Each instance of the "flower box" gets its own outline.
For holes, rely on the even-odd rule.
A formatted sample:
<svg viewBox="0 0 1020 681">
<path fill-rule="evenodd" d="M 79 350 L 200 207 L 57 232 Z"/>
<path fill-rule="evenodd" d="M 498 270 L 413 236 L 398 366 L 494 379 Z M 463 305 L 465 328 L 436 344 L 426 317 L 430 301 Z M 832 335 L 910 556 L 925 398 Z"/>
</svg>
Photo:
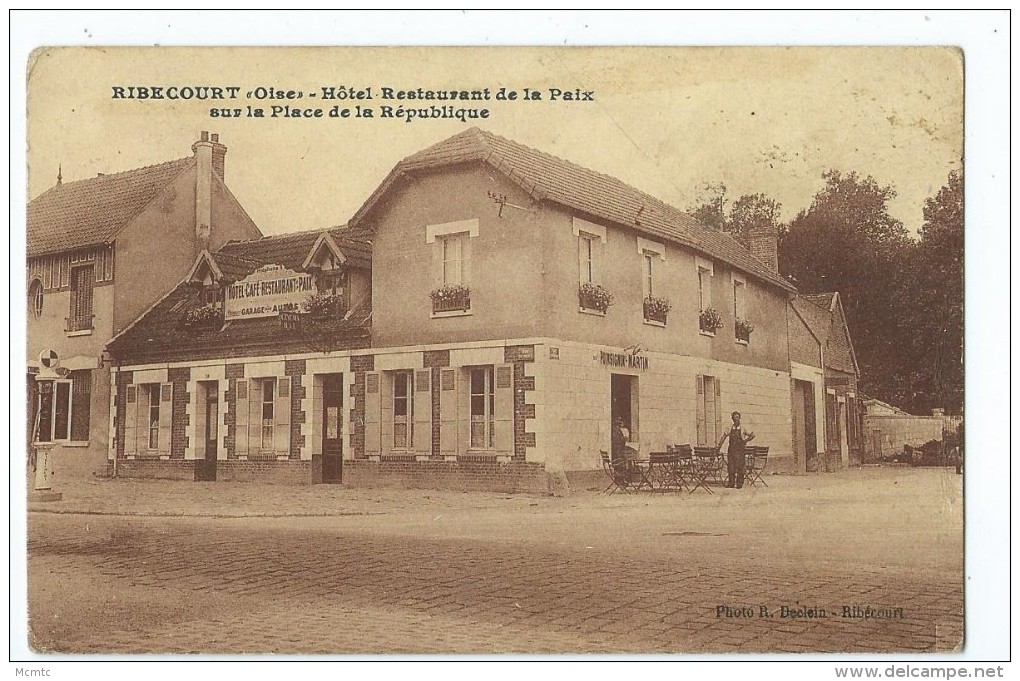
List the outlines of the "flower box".
<svg viewBox="0 0 1020 681">
<path fill-rule="evenodd" d="M 671 303 L 668 299 L 649 296 L 644 299 L 643 306 L 645 320 L 666 324 L 668 314 L 671 309 Z"/>
<path fill-rule="evenodd" d="M 447 284 L 432 291 L 430 294 L 432 301 L 432 313 L 462 311 L 467 312 L 470 308 L 470 288 L 457 284 Z"/>
<path fill-rule="evenodd" d="M 606 289 L 600 285 L 589 283 L 582 283 L 579 288 L 579 304 L 581 308 L 605 313 L 612 302 L 612 294 Z"/>
<path fill-rule="evenodd" d="M 748 321 L 744 319 L 736 319 L 734 327 L 735 329 L 735 335 L 736 339 L 745 342 L 749 342 L 749 338 L 755 327 Z"/>
<path fill-rule="evenodd" d="M 719 312 L 713 308 L 707 308 L 700 311 L 699 316 L 699 327 L 701 331 L 708 333 L 714 334 L 723 324 L 721 316 Z"/>
<path fill-rule="evenodd" d="M 344 308 L 343 300 L 343 296 L 339 294 L 321 293 L 313 296 L 304 302 L 302 306 L 305 313 L 313 320 L 322 320 L 341 316 Z"/>
<path fill-rule="evenodd" d="M 184 325 L 188 327 L 199 328 L 206 328 L 214 326 L 221 321 L 220 311 L 214 305 L 204 305 L 204 306 L 188 310 L 185 314 L 184 319 Z"/>
</svg>

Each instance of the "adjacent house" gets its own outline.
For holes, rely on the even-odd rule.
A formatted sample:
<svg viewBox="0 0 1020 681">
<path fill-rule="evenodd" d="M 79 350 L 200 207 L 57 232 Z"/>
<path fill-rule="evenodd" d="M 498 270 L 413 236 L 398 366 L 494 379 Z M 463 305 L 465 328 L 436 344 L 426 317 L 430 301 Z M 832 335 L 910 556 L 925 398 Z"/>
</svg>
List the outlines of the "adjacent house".
<svg viewBox="0 0 1020 681">
<path fill-rule="evenodd" d="M 225 184 L 225 147 L 216 136 L 203 132 L 190 156 L 142 168 L 65 183 L 58 174 L 58 184 L 29 202 L 27 210 L 27 356 L 29 441 L 56 441 L 51 461 L 56 475 L 106 473 L 111 414 L 109 361 L 103 351 L 110 339 L 145 312 L 159 297 L 177 285 L 203 250 L 215 249 L 231 239 L 253 239 L 262 235 Z M 39 354 L 46 348 L 57 354 L 63 379 L 56 382 L 52 391 L 39 395 L 32 377 L 37 371 Z"/>
<path fill-rule="evenodd" d="M 857 385 L 860 374 L 839 293 L 802 294 L 790 301 L 788 319 L 790 348 L 789 353 L 792 380 L 791 411 L 793 421 L 794 449 L 798 470 L 832 470 L 863 462 L 863 436 L 861 400 Z"/>
<path fill-rule="evenodd" d="M 174 289 L 109 345 L 117 426 L 108 457 L 119 473 L 160 477 L 365 482 L 544 491 L 548 472 L 582 483 L 600 468 L 599 450 L 610 450 L 613 420 L 623 419 L 639 449 L 653 452 L 674 443 L 714 444 L 736 409 L 771 452 L 770 469 L 803 471 L 817 447 L 795 455 L 792 402 L 798 380 L 812 385 L 812 398 L 824 405 L 830 384 L 837 397 L 853 392 L 856 369 L 836 359 L 832 311 L 802 298 L 777 271 L 776 233 L 753 233 L 749 249 L 646 193 L 593 171 L 474 127 L 400 161 L 345 226 L 307 233 L 228 243 L 199 252 Z M 818 346 L 791 366 L 791 327 L 799 305 L 810 305 L 819 319 L 803 333 Z"/>
</svg>

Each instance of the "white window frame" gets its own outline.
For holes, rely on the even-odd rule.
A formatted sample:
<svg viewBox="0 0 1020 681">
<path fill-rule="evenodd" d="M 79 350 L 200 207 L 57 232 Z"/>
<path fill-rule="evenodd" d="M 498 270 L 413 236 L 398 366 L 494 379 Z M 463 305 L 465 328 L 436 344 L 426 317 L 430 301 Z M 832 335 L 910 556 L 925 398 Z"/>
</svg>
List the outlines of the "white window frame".
<svg viewBox="0 0 1020 681">
<path fill-rule="evenodd" d="M 144 384 L 144 391 L 147 398 L 147 402 L 145 408 L 145 427 L 146 437 L 145 441 L 147 450 L 152 451 L 159 451 L 159 441 L 161 398 L 161 383 Z M 156 418 L 153 421 L 153 412 Z"/>
<path fill-rule="evenodd" d="M 483 450 L 488 451 L 495 449 L 495 440 L 494 436 L 495 424 L 495 368 L 491 365 L 468 367 L 468 378 L 469 450 Z M 474 379 L 477 371 L 482 373 L 482 393 L 474 393 Z M 475 396 L 482 398 L 483 414 L 475 414 Z M 481 424 L 481 436 L 482 444 L 476 444 L 475 424 Z"/>
<path fill-rule="evenodd" d="M 49 411 L 50 421 L 50 429 L 48 442 L 67 442 L 71 441 L 73 413 L 73 381 L 64 379 L 52 381 L 50 407 Z M 56 427 L 58 399 L 57 400 L 58 391 L 57 384 L 64 384 L 68 385 L 67 397 L 67 431 L 61 435 L 66 435 L 66 437 L 59 437 L 56 431 Z M 42 393 L 37 396 L 37 409 L 41 410 L 42 406 Z M 36 433 L 35 436 L 37 440 L 42 433 Z"/>
<path fill-rule="evenodd" d="M 698 279 L 699 303 L 699 312 L 708 309 L 712 307 L 712 293 L 711 280 L 703 278 L 703 274 L 706 274 L 708 278 L 714 277 L 714 268 L 712 262 L 701 258 L 696 258 L 696 271 Z"/>
<path fill-rule="evenodd" d="M 30 282 L 28 287 L 29 307 L 29 312 L 30 318 L 39 319 L 42 315 L 44 300 L 45 288 L 41 279 L 35 276 Z M 33 286 L 37 289 L 33 293 Z"/>
<path fill-rule="evenodd" d="M 257 413 L 260 425 L 259 451 L 275 451 L 276 401 L 278 388 L 275 376 L 256 379 L 259 385 L 258 400 L 258 409 Z M 270 386 L 270 399 L 266 399 L 266 385 Z M 265 415 L 267 404 L 271 414 L 271 418 L 267 419 Z"/>
<path fill-rule="evenodd" d="M 600 270 L 598 262 L 599 256 L 599 244 L 604 245 L 607 241 L 607 228 L 575 217 L 572 220 L 572 234 L 578 238 L 578 268 L 579 284 L 587 283 L 596 284 L 600 283 Z M 582 250 L 586 244 L 590 247 L 589 256 L 590 278 L 586 278 L 582 265 Z"/>
<path fill-rule="evenodd" d="M 448 234 L 438 237 L 442 251 L 442 284 L 447 285 L 465 285 L 466 276 L 465 267 L 465 242 L 468 237 L 466 233 Z M 455 245 L 456 255 L 450 252 Z M 451 270 L 454 270 L 455 276 L 451 276 Z M 456 263 L 455 268 L 451 267 Z"/>
<path fill-rule="evenodd" d="M 392 388 L 393 450 L 411 450 L 414 446 L 414 370 L 399 370 L 391 373 Z M 398 380 L 401 376 L 405 377 L 406 394 L 398 395 L 397 388 Z M 399 401 L 404 401 L 404 414 L 399 417 L 397 406 Z M 403 434 L 404 444 L 398 444 L 398 434 L 401 430 Z"/>
<path fill-rule="evenodd" d="M 579 284 L 589 283 L 594 285 L 598 283 L 596 264 L 596 245 L 600 237 L 586 232 L 580 232 L 578 235 L 578 254 L 579 276 Z"/>
</svg>

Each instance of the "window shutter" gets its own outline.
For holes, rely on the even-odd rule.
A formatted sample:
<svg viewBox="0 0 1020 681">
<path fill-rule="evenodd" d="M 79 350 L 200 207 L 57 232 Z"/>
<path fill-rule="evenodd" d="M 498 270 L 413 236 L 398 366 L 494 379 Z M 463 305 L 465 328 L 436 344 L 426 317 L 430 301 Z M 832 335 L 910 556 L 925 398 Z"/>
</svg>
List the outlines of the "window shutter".
<svg viewBox="0 0 1020 681">
<path fill-rule="evenodd" d="M 290 451 L 290 439 L 291 381 L 290 377 L 283 377 L 276 380 L 276 390 L 274 409 L 274 450 L 278 456 L 289 455 Z"/>
<path fill-rule="evenodd" d="M 378 373 L 371 372 L 366 374 L 366 383 L 370 388 L 374 383 L 375 391 L 366 389 L 365 408 L 365 450 L 367 454 L 377 455 L 381 453 L 380 424 L 380 394 L 379 389 L 380 377 Z"/>
<path fill-rule="evenodd" d="M 507 372 L 512 378 L 513 364 L 504 364 L 496 367 L 494 379 L 495 383 L 494 390 L 494 447 L 497 452 L 512 454 L 514 449 L 513 428 L 514 394 L 512 379 L 500 381 L 501 374 L 505 379 Z"/>
<path fill-rule="evenodd" d="M 394 444 L 393 439 L 394 426 L 393 421 L 394 414 L 393 405 L 393 387 L 395 372 L 389 372 L 380 376 L 380 387 L 379 400 L 380 406 L 379 415 L 381 430 L 381 453 L 391 450 Z"/>
<path fill-rule="evenodd" d="M 698 445 L 703 445 L 707 444 L 706 422 L 705 414 L 704 384 L 702 375 L 695 375 L 696 389 L 696 421 L 697 441 Z"/>
<path fill-rule="evenodd" d="M 235 391 L 236 399 L 234 412 L 235 416 L 235 442 L 234 453 L 239 456 L 247 456 L 249 448 L 248 426 L 249 422 L 249 395 L 247 379 L 235 379 Z"/>
<path fill-rule="evenodd" d="M 457 441 L 457 454 L 466 453 L 470 447 L 470 380 L 469 369 L 457 369 L 455 375 L 457 410 L 457 421 L 456 425 Z"/>
<path fill-rule="evenodd" d="M 263 388 L 261 379 L 249 379 L 248 386 L 248 447 L 249 453 L 253 452 L 257 452 L 261 450 L 262 436 L 261 428 L 262 424 L 261 409 L 263 396 L 262 392 Z"/>
<path fill-rule="evenodd" d="M 158 446 L 158 451 L 160 455 L 166 455 L 170 453 L 170 447 L 172 415 L 172 401 L 173 383 L 163 383 L 160 387 L 160 400 Z"/>
<path fill-rule="evenodd" d="M 137 450 L 137 441 L 136 437 L 138 417 L 137 388 L 135 385 L 127 385 L 125 391 L 124 430 L 124 455 L 135 454 Z"/>
<path fill-rule="evenodd" d="M 723 431 L 723 426 L 721 402 L 721 380 L 716 376 L 714 380 L 715 392 L 715 432 L 714 437 L 717 442 Z"/>
<path fill-rule="evenodd" d="M 440 401 L 440 452 L 445 455 L 453 455 L 457 453 L 457 417 L 458 413 L 457 386 L 457 375 L 461 369 L 440 369 L 441 382 Z"/>
<path fill-rule="evenodd" d="M 413 440 L 414 450 L 419 453 L 426 454 L 431 452 L 431 406 L 430 374 L 429 370 L 415 372 L 415 381 L 413 397 L 414 401 L 414 427 Z"/>
</svg>

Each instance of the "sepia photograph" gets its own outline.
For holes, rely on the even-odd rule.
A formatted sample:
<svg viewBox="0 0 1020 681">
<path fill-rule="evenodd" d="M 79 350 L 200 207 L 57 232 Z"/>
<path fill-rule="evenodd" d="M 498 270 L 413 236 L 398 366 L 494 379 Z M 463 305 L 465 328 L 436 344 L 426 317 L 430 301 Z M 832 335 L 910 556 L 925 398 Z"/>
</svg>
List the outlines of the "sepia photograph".
<svg viewBox="0 0 1020 681">
<path fill-rule="evenodd" d="M 33 48 L 26 70 L 27 185 L 11 189 L 25 216 L 10 238 L 25 251 L 25 277 L 12 275 L 11 306 L 25 309 L 12 331 L 12 415 L 12 488 L 25 494 L 25 569 L 24 647 L 33 659 L 202 659 L 206 656 L 568 656 L 961 655 L 968 650 L 964 485 L 970 471 L 965 409 L 964 164 L 965 51 L 951 44 L 828 46 L 115 46 L 82 44 Z"/>
</svg>

